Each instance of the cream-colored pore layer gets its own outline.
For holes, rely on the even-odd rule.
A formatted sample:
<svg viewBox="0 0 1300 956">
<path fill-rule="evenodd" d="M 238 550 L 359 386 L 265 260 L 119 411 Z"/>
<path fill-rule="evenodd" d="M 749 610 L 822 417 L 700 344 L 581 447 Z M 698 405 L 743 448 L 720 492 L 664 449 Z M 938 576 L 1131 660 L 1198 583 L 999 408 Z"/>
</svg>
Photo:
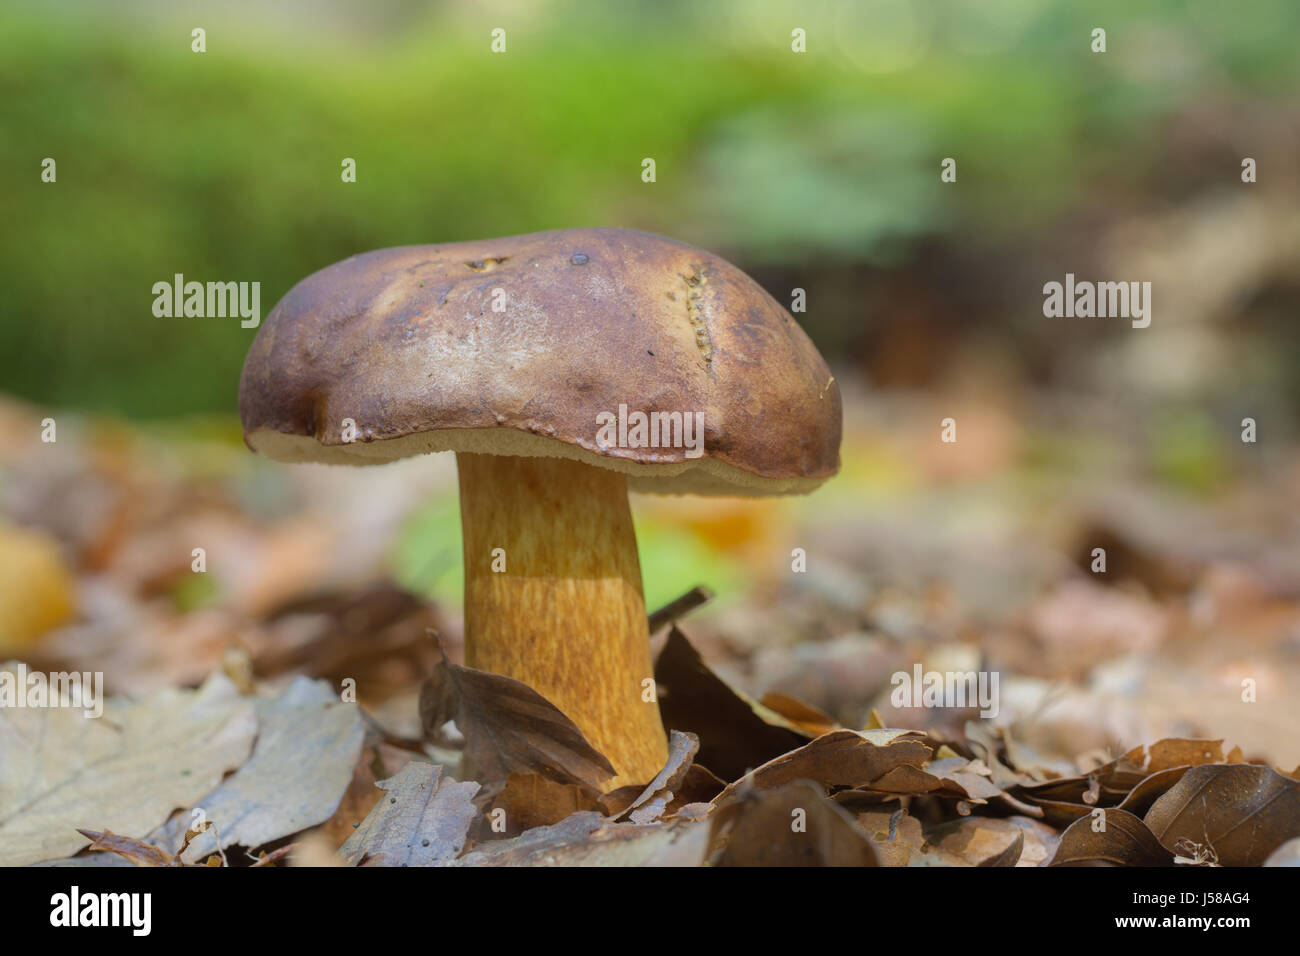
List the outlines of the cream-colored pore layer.
<svg viewBox="0 0 1300 956">
<path fill-rule="evenodd" d="M 628 475 L 630 490 L 642 493 L 753 497 L 806 494 L 824 483 L 824 478 L 765 478 L 708 457 L 688 461 L 647 464 L 604 455 L 551 438 L 509 428 L 470 428 L 423 432 L 392 439 L 325 445 L 308 436 L 283 434 L 265 428 L 247 434 L 248 444 L 256 451 L 278 461 L 357 465 L 376 465 L 418 455 L 449 451 L 512 456 L 566 458 Z"/>
</svg>

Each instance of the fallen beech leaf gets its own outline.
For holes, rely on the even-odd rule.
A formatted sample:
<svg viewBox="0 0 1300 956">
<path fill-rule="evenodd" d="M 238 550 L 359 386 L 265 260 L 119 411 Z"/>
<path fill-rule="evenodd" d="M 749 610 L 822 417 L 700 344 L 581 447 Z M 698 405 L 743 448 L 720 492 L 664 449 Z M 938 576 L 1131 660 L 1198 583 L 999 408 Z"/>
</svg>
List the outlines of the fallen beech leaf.
<svg viewBox="0 0 1300 956">
<path fill-rule="evenodd" d="M 217 673 L 197 690 L 165 690 L 136 701 L 109 699 L 102 718 L 87 718 L 81 710 L 0 708 L 0 865 L 14 866 L 66 856 L 84 847 L 87 841 L 74 829 L 90 820 L 117 834 L 146 834 L 165 820 L 174 808 L 191 806 L 248 758 L 258 725 L 252 702 L 240 697 L 230 680 Z"/>
<path fill-rule="evenodd" d="M 664 726 L 695 734 L 701 743 L 697 759 L 725 780 L 736 780 L 748 770 L 805 743 L 811 736 L 797 725 L 732 688 L 713 673 L 679 629 L 674 626 L 655 664 L 655 680 L 660 689 L 659 704 Z"/>
<path fill-rule="evenodd" d="M 705 823 L 679 821 L 643 826 L 627 823 L 613 823 L 598 812 L 580 812 L 556 825 L 534 828 L 515 838 L 486 844 L 449 864 L 458 867 L 498 866 L 698 866 L 704 862 L 709 843 L 709 826 Z"/>
<path fill-rule="evenodd" d="M 592 747 L 574 723 L 544 697 L 524 683 L 511 678 L 451 663 L 444 653 L 420 691 L 420 718 L 427 734 L 435 737 L 443 724 L 452 719 L 465 739 L 465 756 L 471 776 L 489 786 L 503 786 L 513 771 L 533 772 L 561 784 L 577 784 L 599 792 L 602 782 L 615 774 L 610 762 Z"/>
<path fill-rule="evenodd" d="M 153 867 L 182 865 L 174 855 L 159 848 L 136 839 L 115 834 L 107 830 L 100 832 L 84 829 L 78 829 L 79 833 L 92 841 L 88 849 L 92 851 L 107 851 L 115 853 L 137 865 Z"/>
<path fill-rule="evenodd" d="M 183 853 L 179 849 L 192 819 L 189 813 L 178 814 L 150 837 L 153 841 L 180 854 L 185 863 L 195 863 L 222 848 L 238 845 L 254 849 L 327 821 L 338 807 L 351 778 L 361 748 L 363 728 L 358 706 L 342 702 L 326 682 L 298 677 L 276 698 L 256 700 L 259 732 L 251 757 L 238 771 L 195 804 L 214 826 L 194 839 Z"/>
<path fill-rule="evenodd" d="M 1265 766 L 1245 764 L 1212 764 L 1189 768 L 1172 788 L 1156 800 L 1144 818 L 1160 844 L 1172 851 L 1182 839 L 1211 849 L 1220 864 L 1226 866 L 1259 866 L 1278 846 L 1300 835 L 1300 784 Z"/>
<path fill-rule="evenodd" d="M 712 815 L 712 864 L 717 866 L 879 866 L 872 843 L 846 812 L 826 798 L 818 786 L 802 781 L 767 790 L 749 787 Z"/>
<path fill-rule="evenodd" d="M 1075 821 L 1063 833 L 1055 855 L 1049 865 L 1054 866 L 1123 865 L 1132 866 L 1161 866 L 1172 865 L 1173 855 L 1162 846 L 1142 819 L 1126 811 L 1111 808 L 1097 811 L 1104 814 L 1105 830 L 1098 832 L 1093 830 L 1093 818 L 1091 814 Z"/>
<path fill-rule="evenodd" d="M 386 794 L 339 852 L 339 856 L 355 866 L 428 866 L 450 862 L 462 851 L 470 825 L 478 813 L 472 799 L 479 788 L 478 783 L 444 780 L 442 765 L 412 761 L 394 777 L 377 784 Z"/>
<path fill-rule="evenodd" d="M 740 789 L 752 786 L 762 789 L 770 789 L 799 780 L 809 780 L 823 784 L 848 787 L 863 787 L 873 783 L 897 768 L 907 766 L 919 770 L 931 753 L 917 733 L 901 730 L 856 731 L 844 729 L 823 735 L 799 748 L 769 761 L 730 785 L 714 800 L 716 806 L 733 798 Z"/>
<path fill-rule="evenodd" d="M 1151 774 L 1138 783 L 1118 805 L 1119 808 L 1139 816 L 1144 816 L 1156 799 L 1177 783 L 1189 768 L 1185 765 L 1160 770 Z"/>
</svg>

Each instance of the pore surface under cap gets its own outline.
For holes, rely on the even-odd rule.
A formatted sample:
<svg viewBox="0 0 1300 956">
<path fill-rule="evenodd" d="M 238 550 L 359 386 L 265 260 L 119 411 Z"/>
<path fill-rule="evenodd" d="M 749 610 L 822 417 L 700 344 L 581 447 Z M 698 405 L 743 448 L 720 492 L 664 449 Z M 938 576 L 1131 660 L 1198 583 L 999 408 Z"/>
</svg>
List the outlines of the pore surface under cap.
<svg viewBox="0 0 1300 956">
<path fill-rule="evenodd" d="M 400 247 L 362 254 L 327 267 L 298 283 L 266 318 L 246 359 L 239 390 L 245 437 L 252 448 L 280 460 L 367 464 L 443 450 L 572 458 L 628 474 L 632 488 L 642 491 L 761 495 L 810 491 L 837 470 L 842 411 L 838 387 L 814 345 L 784 309 L 742 271 L 708 252 L 662 237 L 622 229 L 574 229 L 464 243 Z M 685 447 L 606 447 L 598 442 L 599 415 L 618 415 L 621 406 L 632 412 L 704 413 L 702 456 Z M 344 441 L 344 419 L 355 422 L 356 441 Z"/>
</svg>

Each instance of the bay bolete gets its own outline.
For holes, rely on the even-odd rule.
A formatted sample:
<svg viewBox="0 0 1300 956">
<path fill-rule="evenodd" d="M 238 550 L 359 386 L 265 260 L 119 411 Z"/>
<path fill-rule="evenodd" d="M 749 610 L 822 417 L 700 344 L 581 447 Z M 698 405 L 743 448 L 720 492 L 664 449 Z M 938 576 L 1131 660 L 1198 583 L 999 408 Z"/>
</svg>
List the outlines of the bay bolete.
<svg viewBox="0 0 1300 956">
<path fill-rule="evenodd" d="M 809 492 L 837 471 L 842 412 L 838 387 L 814 345 L 782 306 L 739 269 L 707 252 L 676 241 L 626 229 L 562 230 L 482 241 L 382 249 L 333 264 L 296 284 L 268 315 L 248 353 L 239 389 L 245 439 L 251 448 L 279 461 L 374 464 L 437 451 L 457 452 L 465 569 L 465 663 L 524 681 L 565 712 L 618 771 L 608 787 L 649 781 L 666 762 L 666 738 L 653 697 L 648 628 L 628 492 L 758 496 Z"/>
</svg>

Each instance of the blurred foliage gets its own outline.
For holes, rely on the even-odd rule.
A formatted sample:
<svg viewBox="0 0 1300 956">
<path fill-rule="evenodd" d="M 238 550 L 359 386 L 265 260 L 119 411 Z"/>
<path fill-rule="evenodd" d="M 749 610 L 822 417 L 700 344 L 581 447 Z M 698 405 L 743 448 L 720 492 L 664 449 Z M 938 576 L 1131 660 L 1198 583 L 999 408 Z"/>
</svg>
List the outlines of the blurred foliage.
<svg viewBox="0 0 1300 956">
<path fill-rule="evenodd" d="M 153 283 L 171 279 L 261 281 L 263 316 L 294 282 L 331 262 L 370 248 L 594 224 L 645 228 L 717 248 L 745 265 L 834 261 L 888 266 L 929 235 L 951 243 L 1031 240 L 1056 217 L 1085 201 L 1088 182 L 1145 183 L 1161 179 L 1151 135 L 1165 115 L 1210 94 L 1285 98 L 1295 92 L 1300 6 L 1292 0 L 1256 0 L 1248 17 L 1218 0 L 1064 2 L 955 0 L 774 3 L 706 2 L 427 4 L 390 0 L 363 4 L 5 3 L 0 13 L 0 165 L 5 169 L 0 267 L 0 388 L 46 403 L 151 417 L 234 410 L 239 368 L 252 334 L 230 319 L 158 319 L 151 314 Z M 1088 32 L 1098 24 L 1110 31 L 1106 69 L 1089 64 Z M 939 160 L 959 154 L 959 189 L 939 184 Z M 508 54 L 489 53 L 489 30 L 507 27 Z M 790 54 L 790 28 L 808 30 L 808 54 Z M 39 182 L 41 159 L 58 160 L 57 185 Z M 206 28 L 208 53 L 190 53 L 192 27 Z M 340 182 L 342 158 L 357 159 L 358 182 Z M 658 183 L 640 182 L 641 159 L 657 161 Z"/>
</svg>

